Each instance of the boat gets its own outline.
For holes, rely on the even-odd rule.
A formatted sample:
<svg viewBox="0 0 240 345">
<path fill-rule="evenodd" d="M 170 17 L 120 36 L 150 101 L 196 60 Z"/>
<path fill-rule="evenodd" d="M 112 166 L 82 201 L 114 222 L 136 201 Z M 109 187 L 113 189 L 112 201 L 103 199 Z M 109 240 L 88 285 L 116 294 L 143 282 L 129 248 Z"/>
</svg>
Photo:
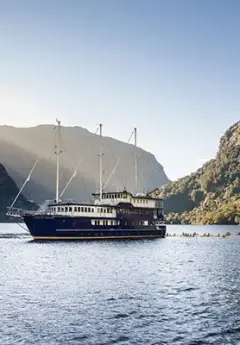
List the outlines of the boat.
<svg viewBox="0 0 240 345">
<path fill-rule="evenodd" d="M 149 239 L 164 238 L 166 233 L 166 226 L 164 222 L 163 199 L 155 198 L 149 194 L 137 193 L 128 192 L 125 188 L 121 191 L 105 192 L 103 187 L 102 174 L 102 164 L 103 148 L 100 144 L 99 163 L 99 191 L 92 194 L 92 201 L 88 203 L 62 200 L 59 196 L 59 180 L 60 158 L 61 151 L 59 146 L 60 130 L 61 122 L 57 120 L 57 124 L 56 128 L 58 133 L 55 153 L 56 155 L 56 196 L 55 200 L 46 201 L 37 211 L 27 211 L 21 210 L 18 212 L 11 207 L 12 211 L 7 212 L 11 215 L 17 214 L 22 218 L 34 240 L 94 240 L 117 239 Z M 137 186 L 137 160 L 135 154 L 135 182 Z M 135 147 L 137 144 L 137 131 L 135 127 L 134 131 L 135 137 Z M 100 137 L 102 137 L 102 125 L 100 125 Z"/>
</svg>

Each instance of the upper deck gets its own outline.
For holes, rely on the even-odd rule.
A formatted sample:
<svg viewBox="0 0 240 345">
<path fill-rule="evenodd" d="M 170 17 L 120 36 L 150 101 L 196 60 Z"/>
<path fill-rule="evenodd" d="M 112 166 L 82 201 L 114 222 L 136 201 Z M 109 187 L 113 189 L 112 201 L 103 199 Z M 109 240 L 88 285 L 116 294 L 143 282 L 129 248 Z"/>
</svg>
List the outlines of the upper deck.
<svg viewBox="0 0 240 345">
<path fill-rule="evenodd" d="M 128 203 L 132 204 L 132 206 L 140 208 L 163 208 L 163 199 L 153 198 L 152 197 L 144 194 L 139 194 L 135 196 L 133 195 L 129 192 L 125 191 L 120 191 L 122 192 L 106 192 L 102 193 L 102 198 L 100 201 L 100 194 L 98 193 L 93 193 L 94 201 L 95 205 L 107 205 L 116 206 L 120 203 Z"/>
</svg>

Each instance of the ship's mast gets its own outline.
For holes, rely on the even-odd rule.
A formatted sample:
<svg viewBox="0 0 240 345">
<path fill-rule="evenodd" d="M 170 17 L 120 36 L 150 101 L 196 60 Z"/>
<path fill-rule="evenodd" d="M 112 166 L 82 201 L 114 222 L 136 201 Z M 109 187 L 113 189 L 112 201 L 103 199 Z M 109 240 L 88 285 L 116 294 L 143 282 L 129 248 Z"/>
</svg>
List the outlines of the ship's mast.
<svg viewBox="0 0 240 345">
<path fill-rule="evenodd" d="M 60 161 L 60 156 L 61 152 L 60 147 L 60 134 L 61 122 L 57 119 L 56 118 L 57 126 L 56 128 L 57 132 L 57 138 L 55 147 L 56 161 L 56 203 L 60 202 L 59 201 L 59 179 Z"/>
<path fill-rule="evenodd" d="M 134 128 L 134 137 L 135 153 L 135 166 L 134 170 L 135 176 L 135 192 L 137 195 L 138 189 L 138 169 L 137 152 L 137 128 Z"/>
<path fill-rule="evenodd" d="M 103 154 L 102 150 L 103 152 L 102 141 L 102 124 L 99 125 L 100 137 L 100 145 L 99 162 L 99 200 L 102 201 L 102 186 L 103 188 L 102 177 L 103 172 L 102 169 L 102 158 Z"/>
</svg>

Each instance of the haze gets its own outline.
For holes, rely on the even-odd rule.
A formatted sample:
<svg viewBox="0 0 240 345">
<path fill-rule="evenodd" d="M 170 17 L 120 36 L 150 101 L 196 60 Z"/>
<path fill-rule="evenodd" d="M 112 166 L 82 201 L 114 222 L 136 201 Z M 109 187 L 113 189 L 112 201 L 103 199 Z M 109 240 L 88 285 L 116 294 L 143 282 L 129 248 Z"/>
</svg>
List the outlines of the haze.
<svg viewBox="0 0 240 345">
<path fill-rule="evenodd" d="M 205 161 L 215 156 L 220 137 L 228 127 L 239 119 L 240 59 L 239 37 L 240 31 L 240 3 L 236 1 L 209 0 L 193 1 L 156 1 L 124 0 L 50 1 L 0 0 L 0 123 L 22 127 L 54 122 L 57 116 L 64 125 L 84 127 L 94 132 L 98 123 L 104 123 L 104 134 L 126 141 L 135 125 L 139 130 L 139 146 L 153 153 L 164 168 L 170 179 L 175 179 L 193 171 Z"/>
</svg>

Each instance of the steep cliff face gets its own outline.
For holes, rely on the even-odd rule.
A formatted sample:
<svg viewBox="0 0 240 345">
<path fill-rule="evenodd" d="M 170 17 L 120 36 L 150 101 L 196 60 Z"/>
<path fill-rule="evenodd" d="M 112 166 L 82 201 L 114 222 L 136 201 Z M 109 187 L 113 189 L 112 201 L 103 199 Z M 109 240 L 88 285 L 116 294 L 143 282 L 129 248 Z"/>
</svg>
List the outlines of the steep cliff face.
<svg viewBox="0 0 240 345">
<path fill-rule="evenodd" d="M 240 219 L 240 122 L 238 122 L 230 127 L 222 137 L 220 141 L 219 149 L 215 159 L 211 160 L 195 173 L 180 179 L 176 182 L 172 182 L 161 188 L 155 190 L 154 194 L 160 196 L 165 197 L 165 209 L 167 216 L 167 221 L 175 223 L 194 223 L 198 224 L 205 223 L 222 223 L 231 224 L 238 223 Z"/>
<path fill-rule="evenodd" d="M 38 156 L 41 158 L 39 163 L 32 176 L 32 179 L 24 192 L 27 198 L 35 200 L 39 203 L 50 197 L 53 198 L 55 191 L 55 160 L 54 153 L 55 135 L 54 126 L 50 125 L 42 125 L 37 127 L 27 128 L 17 128 L 6 126 L 0 126 L 0 138 L 1 142 L 0 159 L 9 173 L 14 179 L 19 187 L 25 179 Z M 98 187 L 99 175 L 99 153 L 100 137 L 80 127 L 62 127 L 61 134 L 61 145 L 63 152 L 61 156 L 61 174 L 60 181 L 61 189 L 63 189 L 80 159 L 82 159 L 77 175 L 73 180 L 66 192 L 65 197 L 85 201 L 89 200 L 89 196 L 91 192 L 95 192 Z M 134 163 L 135 147 L 131 145 L 104 136 L 102 140 L 104 153 L 103 160 L 103 181 L 106 182 L 119 158 L 120 160 L 118 167 L 110 180 L 106 190 L 112 190 L 121 189 L 125 187 L 132 192 L 135 189 L 134 184 Z M 137 147 L 138 166 L 139 175 L 138 180 L 138 192 L 151 190 L 157 186 L 161 186 L 169 181 L 164 171 L 162 166 L 158 163 L 153 155 Z"/>
<path fill-rule="evenodd" d="M 9 221 L 9 217 L 6 217 L 7 207 L 9 207 L 12 203 L 16 196 L 19 191 L 15 183 L 12 179 L 8 174 L 6 170 L 2 164 L 0 164 L 0 220 L 1 222 L 5 221 Z M 18 199 L 14 207 L 16 207 L 28 210 L 37 208 L 36 207 L 35 203 L 30 202 L 21 194 Z"/>
</svg>

